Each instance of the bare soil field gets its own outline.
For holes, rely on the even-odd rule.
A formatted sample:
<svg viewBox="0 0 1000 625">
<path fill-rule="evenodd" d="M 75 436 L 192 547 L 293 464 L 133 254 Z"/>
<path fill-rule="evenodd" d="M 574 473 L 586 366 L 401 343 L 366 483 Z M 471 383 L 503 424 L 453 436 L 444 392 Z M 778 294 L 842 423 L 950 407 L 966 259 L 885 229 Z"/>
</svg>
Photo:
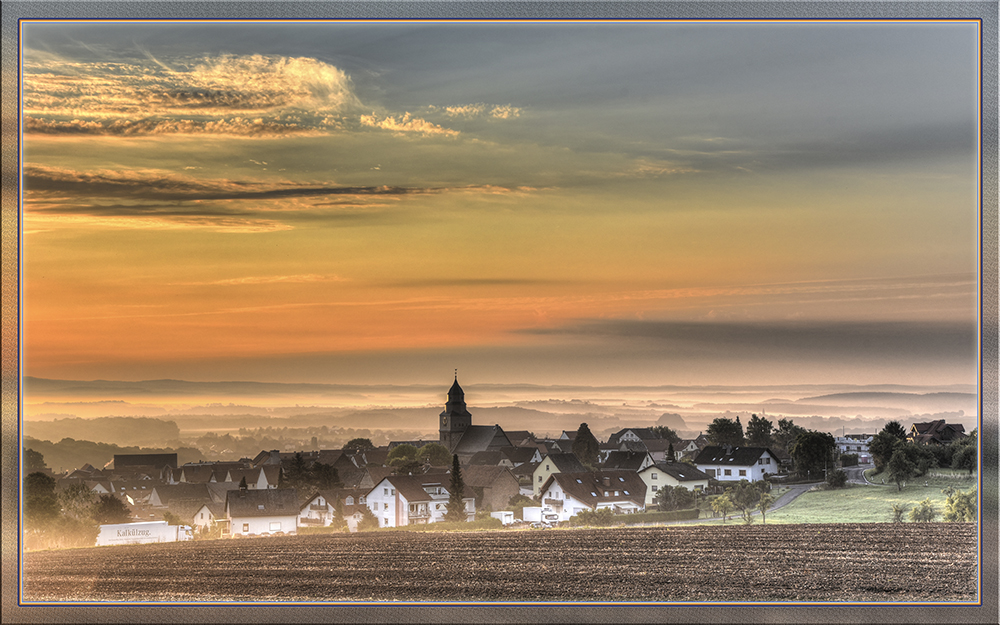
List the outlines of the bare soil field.
<svg viewBox="0 0 1000 625">
<path fill-rule="evenodd" d="M 751 525 L 435 533 L 379 532 L 348 535 L 318 535 L 123 546 L 27 553 L 24 562 L 24 601 L 532 601 L 974 601 L 977 597 L 977 542 L 974 524 L 905 524 Z"/>
</svg>

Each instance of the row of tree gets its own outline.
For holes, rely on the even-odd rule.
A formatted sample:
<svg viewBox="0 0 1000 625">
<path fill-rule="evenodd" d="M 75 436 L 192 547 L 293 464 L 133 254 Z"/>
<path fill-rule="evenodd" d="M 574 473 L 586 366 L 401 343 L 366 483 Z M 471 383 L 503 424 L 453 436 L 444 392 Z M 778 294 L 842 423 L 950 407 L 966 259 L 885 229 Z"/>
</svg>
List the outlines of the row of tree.
<svg viewBox="0 0 1000 625">
<path fill-rule="evenodd" d="M 80 483 L 57 492 L 55 479 L 42 472 L 33 472 L 24 477 L 24 499 L 25 549 L 33 549 L 94 546 L 99 530 L 99 525 L 128 522 L 131 516 L 128 508 L 120 499 L 110 494 L 98 495 Z"/>
</svg>

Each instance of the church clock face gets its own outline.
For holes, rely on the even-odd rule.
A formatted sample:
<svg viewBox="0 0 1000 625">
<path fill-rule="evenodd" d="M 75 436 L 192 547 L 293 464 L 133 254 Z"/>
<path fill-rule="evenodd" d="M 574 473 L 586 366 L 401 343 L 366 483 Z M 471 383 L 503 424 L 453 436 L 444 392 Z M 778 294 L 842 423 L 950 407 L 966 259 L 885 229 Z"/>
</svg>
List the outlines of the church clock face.
<svg viewBox="0 0 1000 625">
<path fill-rule="evenodd" d="M 447 417 L 442 417 L 441 420 L 442 425 L 446 425 L 447 423 Z"/>
</svg>

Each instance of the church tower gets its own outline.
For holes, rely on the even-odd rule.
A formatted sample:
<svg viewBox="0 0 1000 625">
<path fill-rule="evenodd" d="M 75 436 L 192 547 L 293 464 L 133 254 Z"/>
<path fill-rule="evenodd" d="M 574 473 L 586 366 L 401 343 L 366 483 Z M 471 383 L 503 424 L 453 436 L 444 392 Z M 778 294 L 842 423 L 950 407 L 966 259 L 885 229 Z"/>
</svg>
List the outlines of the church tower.
<svg viewBox="0 0 1000 625">
<path fill-rule="evenodd" d="M 468 410 L 464 398 L 464 392 L 458 382 L 456 373 L 455 381 L 448 392 L 448 399 L 444 411 L 440 414 L 439 437 L 439 442 L 450 451 L 453 451 L 465 432 L 471 425 L 471 414 Z"/>
</svg>

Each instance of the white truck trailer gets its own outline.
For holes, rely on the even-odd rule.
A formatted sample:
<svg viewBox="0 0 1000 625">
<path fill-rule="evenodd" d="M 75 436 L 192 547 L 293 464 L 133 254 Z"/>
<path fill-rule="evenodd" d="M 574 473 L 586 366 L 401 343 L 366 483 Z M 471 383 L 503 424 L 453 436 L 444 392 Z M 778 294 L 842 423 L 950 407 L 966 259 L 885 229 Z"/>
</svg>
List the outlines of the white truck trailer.
<svg viewBox="0 0 1000 625">
<path fill-rule="evenodd" d="M 126 544 L 172 542 L 193 540 L 192 528 L 186 525 L 178 526 L 169 525 L 166 521 L 156 521 L 119 524 L 101 525 L 99 534 L 96 542 L 96 546 Z"/>
</svg>

